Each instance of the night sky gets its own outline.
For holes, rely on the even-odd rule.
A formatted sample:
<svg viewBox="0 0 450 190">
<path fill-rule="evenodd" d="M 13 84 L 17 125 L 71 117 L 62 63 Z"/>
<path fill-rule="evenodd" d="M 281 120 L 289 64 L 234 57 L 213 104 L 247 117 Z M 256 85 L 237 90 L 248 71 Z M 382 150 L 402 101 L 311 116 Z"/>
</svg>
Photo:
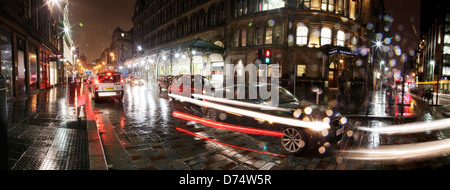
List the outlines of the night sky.
<svg viewBox="0 0 450 190">
<path fill-rule="evenodd" d="M 119 27 L 126 31 L 132 29 L 132 19 L 135 0 L 70 0 L 70 6 L 71 14 L 70 21 L 73 26 L 72 30 L 74 30 L 75 42 L 81 53 L 86 55 L 89 63 L 98 58 L 103 49 L 110 46 L 112 34 L 113 30 Z M 415 49 L 419 41 L 420 23 L 420 0 L 385 0 L 385 5 L 386 11 L 391 11 L 394 18 L 393 26 L 391 32 L 392 35 L 398 34 L 402 37 L 400 42 L 393 40 L 393 44 L 401 46 L 403 52 L 408 52 Z M 82 28 L 79 24 L 82 23 Z"/>
<path fill-rule="evenodd" d="M 112 32 L 118 27 L 126 31 L 130 30 L 133 26 L 132 22 L 132 18 L 134 11 L 135 0 L 70 0 L 70 22 L 72 26 L 72 30 L 74 33 L 75 45 L 80 48 L 80 53 L 87 55 L 87 63 L 92 63 L 95 59 L 99 58 L 101 53 L 106 47 L 110 47 Z M 83 26 L 79 26 L 81 22 Z"/>
<path fill-rule="evenodd" d="M 391 29 L 390 33 L 393 39 L 391 44 L 395 46 L 399 45 L 401 49 L 401 53 L 405 53 L 410 55 L 414 55 L 415 51 L 420 40 L 420 23 L 421 19 L 420 0 L 385 0 L 385 6 L 386 12 L 391 12 L 394 19 Z M 402 67 L 400 56 L 395 55 L 389 59 L 395 59 L 397 63 L 395 67 L 400 69 Z M 394 37 L 398 34 L 400 36 L 399 41 Z M 387 59 L 386 62 L 390 62 Z"/>
</svg>

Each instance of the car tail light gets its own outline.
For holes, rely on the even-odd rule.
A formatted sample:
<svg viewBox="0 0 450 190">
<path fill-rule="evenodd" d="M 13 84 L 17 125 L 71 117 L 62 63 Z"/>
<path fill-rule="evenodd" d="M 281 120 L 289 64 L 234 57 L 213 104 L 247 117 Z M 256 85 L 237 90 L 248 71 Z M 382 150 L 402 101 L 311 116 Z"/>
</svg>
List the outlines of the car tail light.
<svg viewBox="0 0 450 190">
<path fill-rule="evenodd" d="M 124 84 L 124 80 L 123 79 L 120 80 L 122 84 L 123 82 Z"/>
<path fill-rule="evenodd" d="M 107 73 L 107 76 L 112 76 L 112 73 Z"/>
</svg>

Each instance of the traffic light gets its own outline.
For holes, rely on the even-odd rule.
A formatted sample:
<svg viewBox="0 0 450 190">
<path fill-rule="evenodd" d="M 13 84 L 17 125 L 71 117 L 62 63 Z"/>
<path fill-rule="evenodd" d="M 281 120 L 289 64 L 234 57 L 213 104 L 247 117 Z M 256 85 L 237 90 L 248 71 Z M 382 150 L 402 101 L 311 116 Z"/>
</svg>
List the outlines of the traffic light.
<svg viewBox="0 0 450 190">
<path fill-rule="evenodd" d="M 267 64 L 271 64 L 272 57 L 272 53 L 270 49 L 265 49 L 264 52 L 264 63 Z"/>
</svg>

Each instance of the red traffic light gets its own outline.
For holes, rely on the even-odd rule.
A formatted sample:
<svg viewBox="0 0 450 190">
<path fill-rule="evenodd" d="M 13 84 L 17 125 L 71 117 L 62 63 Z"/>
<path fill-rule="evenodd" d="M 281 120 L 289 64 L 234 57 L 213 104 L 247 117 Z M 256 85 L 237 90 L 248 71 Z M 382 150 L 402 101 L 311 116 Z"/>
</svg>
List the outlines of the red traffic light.
<svg viewBox="0 0 450 190">
<path fill-rule="evenodd" d="M 271 51 L 270 50 L 266 50 L 265 52 L 265 56 L 268 57 L 272 56 L 271 55 Z"/>
</svg>

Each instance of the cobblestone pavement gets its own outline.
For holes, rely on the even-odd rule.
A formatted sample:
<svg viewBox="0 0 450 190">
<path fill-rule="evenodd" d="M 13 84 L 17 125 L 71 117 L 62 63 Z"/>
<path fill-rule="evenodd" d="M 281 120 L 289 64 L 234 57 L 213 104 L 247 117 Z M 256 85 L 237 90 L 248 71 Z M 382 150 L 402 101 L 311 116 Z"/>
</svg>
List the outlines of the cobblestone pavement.
<svg viewBox="0 0 450 190">
<path fill-rule="evenodd" d="M 9 169 L 14 170 L 89 170 L 89 159 L 87 134 L 85 121 L 77 121 L 73 99 L 74 94 L 70 94 L 67 86 L 60 86 L 37 93 L 8 103 L 8 155 Z"/>
<path fill-rule="evenodd" d="M 181 105 L 171 103 L 166 92 L 159 93 L 154 91 L 151 86 L 134 86 L 125 88 L 127 95 L 124 100 L 123 105 L 108 101 L 94 104 L 94 112 L 103 116 L 115 131 L 129 158 L 137 170 L 366 170 L 426 169 L 438 169 L 449 164 L 448 155 L 441 156 L 424 160 L 368 161 L 354 160 L 348 160 L 337 151 L 361 148 L 375 148 L 381 145 L 389 145 L 422 142 L 444 138 L 448 138 L 448 131 L 440 131 L 427 134 L 388 136 L 360 131 L 356 128 L 352 130 L 353 134 L 336 145 L 332 145 L 325 153 L 320 154 L 317 149 L 308 149 L 299 156 L 283 155 L 280 139 L 273 137 L 250 135 L 226 130 L 211 128 L 191 122 L 182 121 L 172 117 L 172 110 L 185 110 Z M 350 120 L 352 126 L 374 126 L 396 124 L 393 120 L 384 121 L 368 120 Z M 420 106 L 422 116 L 417 118 L 422 120 L 426 117 L 434 118 L 430 115 L 433 111 L 416 102 L 416 106 Z"/>
</svg>

